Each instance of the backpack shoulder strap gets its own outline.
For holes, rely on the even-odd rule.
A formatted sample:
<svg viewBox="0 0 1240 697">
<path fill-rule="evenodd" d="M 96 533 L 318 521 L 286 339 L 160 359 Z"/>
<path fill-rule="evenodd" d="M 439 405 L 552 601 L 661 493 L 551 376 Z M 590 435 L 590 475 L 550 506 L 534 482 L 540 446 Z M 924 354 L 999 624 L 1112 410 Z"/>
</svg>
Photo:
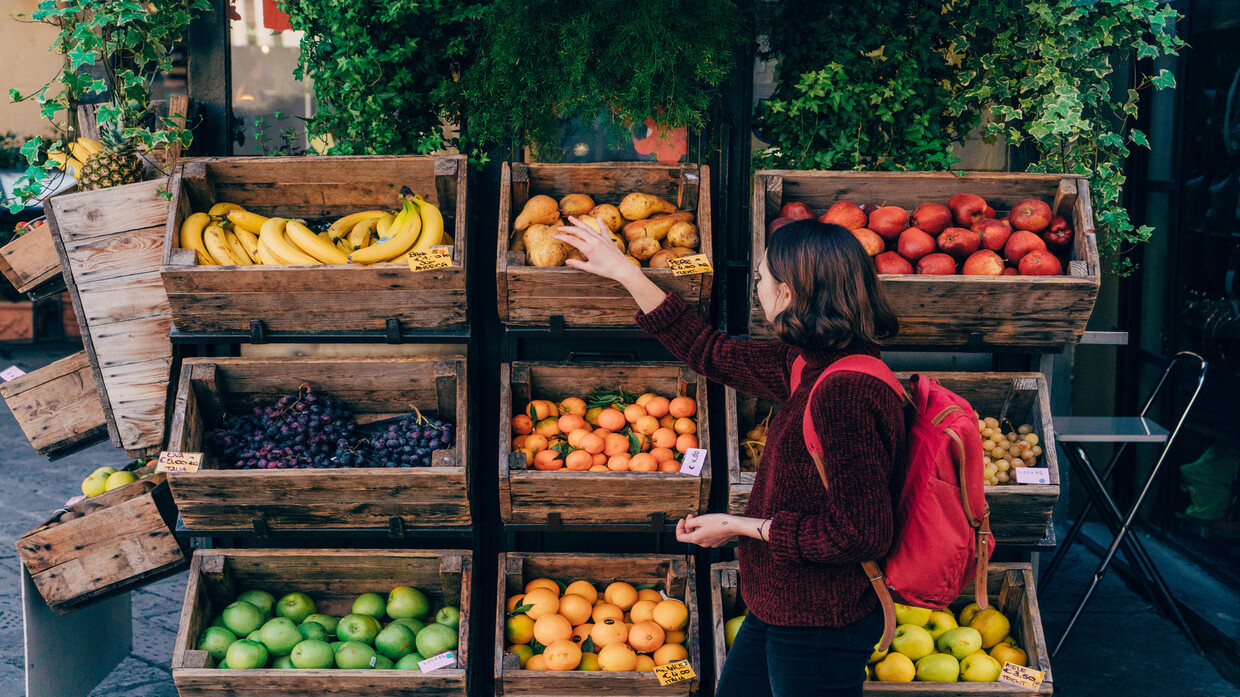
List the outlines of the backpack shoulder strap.
<svg viewBox="0 0 1240 697">
<path fill-rule="evenodd" d="M 790 394 L 796 391 L 799 386 L 805 368 L 807 364 L 803 356 L 799 355 L 794 360 L 791 371 L 790 388 Z"/>
</svg>

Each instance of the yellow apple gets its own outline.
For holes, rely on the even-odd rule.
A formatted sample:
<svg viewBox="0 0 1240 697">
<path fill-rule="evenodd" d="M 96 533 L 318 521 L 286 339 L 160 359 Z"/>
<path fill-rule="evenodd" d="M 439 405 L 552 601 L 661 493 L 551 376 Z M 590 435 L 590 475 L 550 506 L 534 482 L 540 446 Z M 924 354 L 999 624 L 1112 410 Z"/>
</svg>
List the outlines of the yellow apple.
<svg viewBox="0 0 1240 697">
<path fill-rule="evenodd" d="M 982 647 L 988 649 L 1000 643 L 1010 633 L 1010 622 L 1004 615 L 995 608 L 991 607 L 976 613 L 970 621 L 968 626 L 978 631 L 982 637 Z"/>
<path fill-rule="evenodd" d="M 896 615 L 897 623 L 901 625 L 909 624 L 919 626 L 924 626 L 929 621 L 932 610 L 928 608 L 915 607 L 896 603 L 894 605 Z"/>
<path fill-rule="evenodd" d="M 919 681 L 928 682 L 957 682 L 960 674 L 960 668 L 959 661 L 951 655 L 942 653 L 927 655 L 916 663 L 916 676 Z"/>
<path fill-rule="evenodd" d="M 911 682 L 916 676 L 916 669 L 911 659 L 900 653 L 891 653 L 874 667 L 874 674 L 878 681 L 885 682 Z"/>
<path fill-rule="evenodd" d="M 932 637 L 936 640 L 943 634 L 950 630 L 958 627 L 956 620 L 949 612 L 935 611 L 931 613 L 930 618 L 925 628 L 929 631 Z"/>
<path fill-rule="evenodd" d="M 1027 666 L 1027 655 L 1025 651 L 1017 647 L 1004 642 L 1001 642 L 991 649 L 990 655 L 997 660 L 1000 664 L 1011 663 L 1021 666 Z"/>
<path fill-rule="evenodd" d="M 911 660 L 915 661 L 933 652 L 935 643 L 929 632 L 921 626 L 909 624 L 901 624 L 896 629 L 890 648 L 892 652 L 903 654 Z"/>
<path fill-rule="evenodd" d="M 941 635 L 934 645 L 939 652 L 952 655 L 956 660 L 961 660 L 983 648 L 981 634 L 973 627 L 962 627 L 950 630 Z"/>
<path fill-rule="evenodd" d="M 968 626 L 974 616 L 980 608 L 976 602 L 967 605 L 963 608 L 961 610 L 957 617 L 958 626 Z"/>
<path fill-rule="evenodd" d="M 1002 670 L 1002 665 L 999 661 L 983 652 L 978 652 L 964 658 L 960 663 L 960 679 L 966 682 L 993 682 L 997 680 Z"/>
</svg>

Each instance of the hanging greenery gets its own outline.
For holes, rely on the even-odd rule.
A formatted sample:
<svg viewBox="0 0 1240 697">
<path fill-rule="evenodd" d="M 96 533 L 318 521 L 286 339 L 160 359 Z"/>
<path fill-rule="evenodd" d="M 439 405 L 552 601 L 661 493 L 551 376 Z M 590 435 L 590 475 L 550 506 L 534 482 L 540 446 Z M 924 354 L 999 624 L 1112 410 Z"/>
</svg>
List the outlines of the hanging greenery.
<svg viewBox="0 0 1240 697">
<path fill-rule="evenodd" d="M 536 151 L 541 159 L 559 159 L 558 136 L 561 122 L 569 118 L 591 125 L 603 114 L 605 126 L 623 132 L 651 117 L 663 128 L 703 129 L 719 87 L 733 69 L 734 47 L 749 38 L 742 31 L 741 15 L 731 0 L 594 0 L 590 2 L 569 2 L 562 0 L 496 0 L 472 39 L 480 47 L 477 61 L 465 71 L 462 81 L 462 111 L 468 115 L 468 135 L 473 142 L 517 142 Z"/>
</svg>

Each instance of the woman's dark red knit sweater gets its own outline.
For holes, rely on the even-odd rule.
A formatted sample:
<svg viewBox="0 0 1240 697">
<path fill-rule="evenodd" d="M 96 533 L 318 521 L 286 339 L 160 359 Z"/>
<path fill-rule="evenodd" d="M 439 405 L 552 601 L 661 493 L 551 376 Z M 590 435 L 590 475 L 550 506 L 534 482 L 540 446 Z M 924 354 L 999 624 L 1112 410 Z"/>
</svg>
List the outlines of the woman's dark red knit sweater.
<svg viewBox="0 0 1240 697">
<path fill-rule="evenodd" d="M 876 348 L 851 348 L 836 353 L 805 351 L 781 342 L 762 342 L 730 338 L 701 321 L 676 294 L 670 294 L 657 309 L 637 317 L 638 324 L 695 371 L 716 382 L 781 403 L 781 410 L 772 418 L 745 516 L 771 519 L 769 543 L 742 536 L 739 551 L 742 595 L 750 611 L 767 623 L 782 626 L 844 626 L 865 617 L 879 604 L 859 562 L 882 558 L 892 541 L 893 466 L 904 458 L 905 428 L 901 402 L 892 389 L 874 377 L 846 371 L 829 376 L 814 394 L 811 415 L 824 449 L 824 466 L 829 488 L 825 488 L 805 444 L 801 423 L 809 393 L 822 369 L 844 355 L 863 353 L 878 356 Z M 791 367 L 799 354 L 807 361 L 798 390 L 790 394 Z"/>
</svg>

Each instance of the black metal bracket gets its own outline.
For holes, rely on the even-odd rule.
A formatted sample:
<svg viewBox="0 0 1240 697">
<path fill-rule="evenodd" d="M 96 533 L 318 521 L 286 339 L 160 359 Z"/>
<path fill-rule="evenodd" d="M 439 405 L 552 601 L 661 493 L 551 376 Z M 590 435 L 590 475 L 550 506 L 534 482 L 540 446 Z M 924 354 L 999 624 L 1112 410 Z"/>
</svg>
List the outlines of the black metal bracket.
<svg viewBox="0 0 1240 697">
<path fill-rule="evenodd" d="M 262 515 L 252 518 L 252 528 L 255 536 L 261 540 L 270 536 L 270 531 L 266 518 Z"/>
<path fill-rule="evenodd" d="M 406 534 L 403 518 L 396 516 L 391 516 L 389 519 L 389 537 L 397 539 L 405 538 Z"/>
<path fill-rule="evenodd" d="M 565 330 L 565 326 L 564 317 L 561 315 L 552 315 L 549 319 L 549 332 L 553 335 L 560 336 L 564 334 Z"/>
<path fill-rule="evenodd" d="M 387 343 L 392 344 L 397 344 L 401 343 L 402 337 L 402 332 L 400 322 L 398 318 L 393 317 L 386 319 L 385 327 Z"/>
<path fill-rule="evenodd" d="M 255 319 L 250 320 L 250 343 L 255 344 L 262 344 L 267 343 L 265 323 L 261 320 Z"/>
</svg>

